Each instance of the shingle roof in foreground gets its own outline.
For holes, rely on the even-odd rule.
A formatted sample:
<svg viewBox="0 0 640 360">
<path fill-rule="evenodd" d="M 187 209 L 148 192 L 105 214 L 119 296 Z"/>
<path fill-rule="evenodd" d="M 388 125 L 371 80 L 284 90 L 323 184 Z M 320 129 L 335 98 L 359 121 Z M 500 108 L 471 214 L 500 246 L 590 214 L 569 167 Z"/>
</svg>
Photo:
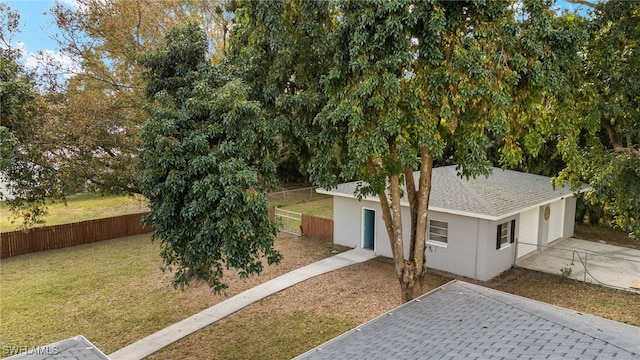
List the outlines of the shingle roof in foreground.
<svg viewBox="0 0 640 360">
<path fill-rule="evenodd" d="M 432 192 L 430 198 L 429 209 L 439 211 L 451 212 L 496 220 L 535 206 L 553 201 L 574 194 L 569 186 L 554 188 L 549 177 L 515 171 L 494 168 L 489 177 L 480 176 L 468 179 L 458 177 L 455 166 L 435 167 L 432 173 Z M 342 183 L 332 190 L 318 190 L 320 192 L 338 196 L 353 197 L 359 182 Z M 417 171 L 414 176 L 420 176 Z M 375 197 L 370 199 L 376 201 Z"/>
<path fill-rule="evenodd" d="M 459 281 L 454 281 L 399 307 L 300 356 L 295 359 L 368 359 L 536 359 L 640 359 L 640 328 L 577 312 L 491 289 Z"/>
<path fill-rule="evenodd" d="M 22 353 L 3 359 L 6 360 L 108 360 L 110 359 L 81 334 L 74 337 L 44 346 L 27 349 Z"/>
</svg>

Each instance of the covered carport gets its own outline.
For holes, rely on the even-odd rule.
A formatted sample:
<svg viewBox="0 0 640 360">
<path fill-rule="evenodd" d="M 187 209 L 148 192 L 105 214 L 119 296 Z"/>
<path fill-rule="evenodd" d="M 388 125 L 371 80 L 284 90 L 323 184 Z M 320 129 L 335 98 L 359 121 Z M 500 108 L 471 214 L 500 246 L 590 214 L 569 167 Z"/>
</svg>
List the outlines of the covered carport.
<svg viewBox="0 0 640 360">
<path fill-rule="evenodd" d="M 640 250 L 628 248 L 591 241 L 582 240 L 573 238 L 569 238 L 555 242 L 547 247 L 543 247 L 541 251 L 531 253 L 517 260 L 517 266 L 533 270 L 560 275 L 563 269 L 571 269 L 569 277 L 577 280 L 589 282 L 605 286 L 633 291 L 640 292 Z M 566 275 L 569 270 L 565 270 Z"/>
</svg>

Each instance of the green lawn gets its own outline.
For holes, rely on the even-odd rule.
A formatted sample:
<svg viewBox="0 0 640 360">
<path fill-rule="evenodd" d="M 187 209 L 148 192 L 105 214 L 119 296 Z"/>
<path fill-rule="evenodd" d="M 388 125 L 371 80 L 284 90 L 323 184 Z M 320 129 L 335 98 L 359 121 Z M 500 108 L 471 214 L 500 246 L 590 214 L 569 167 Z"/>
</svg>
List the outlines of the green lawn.
<svg viewBox="0 0 640 360">
<path fill-rule="evenodd" d="M 150 235 L 139 235 L 61 249 L 34 253 L 2 260 L 0 268 L 0 349 L 10 349 L 20 346 L 35 347 L 82 334 L 107 354 L 226 299 L 224 295 L 214 295 L 206 284 L 195 284 L 182 292 L 172 288 L 173 275 L 160 270 L 162 263 L 159 244 L 150 242 Z M 262 282 L 344 250 L 324 241 L 290 236 L 278 236 L 274 245 L 284 256 L 283 262 L 276 266 L 266 266 L 262 275 L 241 279 L 231 271 L 224 281 L 229 284 L 228 295 L 234 295 Z M 0 358 L 11 355 L 0 351 Z"/>
<path fill-rule="evenodd" d="M 333 198 L 325 198 L 325 199 L 308 202 L 300 203 L 283 207 L 283 209 L 293 211 L 312 216 L 329 219 L 333 219 Z"/>
<path fill-rule="evenodd" d="M 90 194 L 86 193 L 69 197 L 67 204 L 59 203 L 49 206 L 44 225 L 54 225 L 95 219 L 143 212 L 148 211 L 146 199 L 141 196 L 102 196 L 98 194 Z M 322 195 L 314 194 L 314 200 L 282 207 L 285 209 L 309 215 L 329 219 L 333 219 L 333 205 L 332 198 L 327 198 Z M 7 206 L 4 202 L 0 202 L 0 231 L 6 232 L 16 230 L 20 227 L 19 221 L 13 223 Z M 280 204 L 276 202 L 275 206 Z"/>
<path fill-rule="evenodd" d="M 124 344 L 148 335 L 150 329 L 159 329 L 181 318 L 173 310 L 181 293 L 166 285 L 165 276 L 160 270 L 159 246 L 151 243 L 149 235 L 141 235 L 56 250 L 25 255 L 3 260 L 0 269 L 0 306 L 0 343 L 7 346 L 39 346 L 80 334 L 85 336 L 107 352 L 112 351 Z"/>
<path fill-rule="evenodd" d="M 141 196 L 102 196 L 98 194 L 86 193 L 69 197 L 66 206 L 62 203 L 52 204 L 48 209 L 49 214 L 45 218 L 45 225 L 54 225 L 122 215 L 148 211 L 146 200 Z M 0 231 L 10 231 L 15 230 L 20 227 L 20 222 L 11 223 L 10 214 L 8 207 L 4 202 L 0 202 Z"/>
<path fill-rule="evenodd" d="M 0 268 L 0 346 L 38 346 L 81 334 L 85 336 L 106 353 L 113 351 L 210 306 L 222 297 L 214 297 L 208 288 L 202 286 L 181 292 L 170 287 L 172 275 L 160 272 L 159 245 L 151 242 L 148 234 L 51 251 L 35 253 L 2 260 Z M 57 204 L 50 206 L 45 225 L 51 225 L 147 211 L 145 201 L 136 198 L 83 194 L 69 199 L 67 205 Z M 332 218 L 333 203 L 331 197 L 319 200 L 291 205 L 287 209 L 319 217 Z M 317 259 L 331 255 L 324 241 L 307 240 L 303 242 L 296 238 L 282 244 L 282 251 L 299 246 L 307 248 L 298 252 Z M 291 319 L 284 320 L 303 327 L 311 317 L 320 322 L 336 323 L 331 337 L 355 325 L 350 322 L 318 317 L 312 314 L 297 314 Z M 10 231 L 20 225 L 9 223 L 7 205 L 1 204 L 0 231 Z M 235 357 L 239 354 L 238 344 L 226 348 L 221 355 Z M 267 328 L 284 319 L 277 318 Z M 281 271 L 291 270 L 305 264 L 301 264 Z M 289 349 L 292 354 L 300 349 Z M 276 331 L 272 336 L 280 337 Z M 11 355 L 0 353 L 0 357 Z"/>
</svg>

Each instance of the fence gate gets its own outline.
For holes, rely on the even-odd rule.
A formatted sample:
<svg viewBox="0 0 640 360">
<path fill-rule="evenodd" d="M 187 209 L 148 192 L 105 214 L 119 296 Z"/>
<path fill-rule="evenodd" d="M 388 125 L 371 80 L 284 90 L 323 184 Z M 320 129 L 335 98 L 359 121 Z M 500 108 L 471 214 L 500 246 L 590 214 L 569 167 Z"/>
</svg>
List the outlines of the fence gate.
<svg viewBox="0 0 640 360">
<path fill-rule="evenodd" d="M 279 231 L 299 236 L 301 235 L 301 220 L 302 214 L 300 213 L 282 209 L 277 207 L 275 210 L 275 217 L 279 227 Z"/>
</svg>

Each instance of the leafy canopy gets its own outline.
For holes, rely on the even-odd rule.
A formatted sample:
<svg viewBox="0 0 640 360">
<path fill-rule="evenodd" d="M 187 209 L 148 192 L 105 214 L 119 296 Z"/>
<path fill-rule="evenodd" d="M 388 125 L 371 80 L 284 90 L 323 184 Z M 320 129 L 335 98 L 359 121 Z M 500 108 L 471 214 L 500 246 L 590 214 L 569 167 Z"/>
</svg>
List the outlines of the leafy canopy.
<svg viewBox="0 0 640 360">
<path fill-rule="evenodd" d="M 32 79 L 39 93 L 36 101 L 29 101 L 29 116 L 22 116 L 19 128 L 13 127 L 9 130 L 20 151 L 13 154 L 14 160 L 5 172 L 16 199 L 10 203 L 14 214 L 20 214 L 26 225 L 43 222 L 42 215 L 48 204 L 63 200 L 67 195 L 82 191 L 99 191 L 105 193 L 127 194 L 138 193 L 141 175 L 137 166 L 138 152 L 141 146 L 139 130 L 148 117 L 142 108 L 145 101 L 142 71 L 136 59 L 162 43 L 164 33 L 175 24 L 191 19 L 198 19 L 206 25 L 212 57 L 219 61 L 226 53 L 228 31 L 231 20 L 226 9 L 230 1 L 179 0 L 171 1 L 136 0 L 77 0 L 72 8 L 58 1 L 49 12 L 52 21 L 58 28 L 53 37 L 69 63 L 59 63 L 43 54 L 39 54 L 38 78 Z M 17 15 L 4 16 L 6 5 L 2 4 L 2 41 L 7 43 L 8 36 L 17 25 Z M 4 102 L 13 98 L 3 95 L 2 111 L 16 112 L 26 108 Z M 3 113 L 2 121 L 3 125 L 13 121 Z"/>
<path fill-rule="evenodd" d="M 570 126 L 558 129 L 560 150 L 567 165 L 560 175 L 558 180 L 571 180 L 577 185 L 584 181 L 593 188 L 586 195 L 586 199 L 590 204 L 602 206 L 611 217 L 610 221 L 616 226 L 629 232 L 631 236 L 640 239 L 640 44 L 640 3 L 635 1 L 610 1 L 596 4 L 592 18 L 587 24 L 590 37 L 582 50 L 583 62 L 580 74 L 575 79 L 576 88 L 575 92 L 576 106 L 564 110 L 560 116 L 572 117 Z"/>
<path fill-rule="evenodd" d="M 324 105 L 326 101 L 319 82 L 319 76 L 327 72 L 332 63 L 331 54 L 333 50 L 329 41 L 329 34 L 333 28 L 333 18 L 328 1 L 287 0 L 274 0 L 272 1 L 238 1 L 235 16 L 235 22 L 230 39 L 229 63 L 233 64 L 233 72 L 249 86 L 251 99 L 261 103 L 265 116 L 271 118 L 280 135 L 281 147 L 281 157 L 279 167 L 279 178 L 284 181 L 297 181 L 306 178 L 306 168 L 313 149 L 308 146 L 306 139 L 309 133 L 314 131 L 312 124 L 315 116 Z"/>
<path fill-rule="evenodd" d="M 459 1 L 383 1 L 375 2 L 344 1 L 338 3 L 339 25 L 332 38 L 336 52 L 333 68 L 321 79 L 330 101 L 314 120 L 322 129 L 314 139 L 317 152 L 310 165 L 313 179 L 324 186 L 333 186 L 339 181 L 357 179 L 369 182 L 361 190 L 362 196 L 384 192 L 388 175 L 402 175 L 404 168 L 419 169 L 422 148 L 439 163 L 457 163 L 463 176 L 486 175 L 492 165 L 517 165 L 522 159 L 523 148 L 537 153 L 552 129 L 554 118 L 550 109 L 571 87 L 565 72 L 578 64 L 576 45 L 585 33 L 564 18 L 558 18 L 543 1 L 525 1 L 520 8 L 507 2 Z M 497 151 L 499 156 L 498 164 L 492 164 L 490 155 Z M 389 152 L 392 142 L 398 156 Z M 371 161 L 376 171 L 366 162 Z"/>
<path fill-rule="evenodd" d="M 431 170 L 434 163 L 451 162 L 457 164 L 461 176 L 487 175 L 492 170 L 491 153 L 499 152 L 499 165 L 513 165 L 522 162 L 523 148 L 537 154 L 552 121 L 550 108 L 570 87 L 565 71 L 576 64 L 575 43 L 583 34 L 554 15 L 546 1 L 533 0 L 520 3 L 500 1 L 343 1 L 337 2 L 337 27 L 330 38 L 334 48 L 333 65 L 321 79 L 328 101 L 314 120 L 319 129 L 312 138 L 315 153 L 310 163 L 310 173 L 314 182 L 326 187 L 332 187 L 342 180 L 362 180 L 356 191 L 357 197 L 378 196 L 404 301 L 420 296 L 426 268 L 425 246 L 427 212 L 431 187 Z M 401 202 L 406 200 L 409 204 L 410 229 L 405 229 Z"/>
<path fill-rule="evenodd" d="M 175 27 L 167 35 L 165 45 L 140 61 L 147 69 L 147 81 L 146 94 L 150 102 L 146 107 L 150 117 L 141 131 L 143 147 L 140 157 L 143 174 L 141 192 L 150 199 L 151 213 L 144 222 L 155 227 L 153 238 L 162 242 L 162 256 L 167 270 L 175 269 L 175 285 L 183 288 L 192 279 L 204 279 L 216 293 L 227 287 L 221 280 L 225 269 L 237 269 L 241 277 L 260 273 L 263 267 L 261 256 L 265 256 L 269 264 L 280 262 L 281 255 L 273 248 L 273 241 L 278 228 L 270 221 L 265 191 L 275 185 L 276 166 L 273 157 L 277 150 L 276 136 L 262 112 L 258 103 L 247 100 L 247 87 L 240 82 L 229 78 L 220 67 L 212 65 L 206 58 L 207 42 L 204 32 L 193 23 L 185 26 Z"/>
</svg>

